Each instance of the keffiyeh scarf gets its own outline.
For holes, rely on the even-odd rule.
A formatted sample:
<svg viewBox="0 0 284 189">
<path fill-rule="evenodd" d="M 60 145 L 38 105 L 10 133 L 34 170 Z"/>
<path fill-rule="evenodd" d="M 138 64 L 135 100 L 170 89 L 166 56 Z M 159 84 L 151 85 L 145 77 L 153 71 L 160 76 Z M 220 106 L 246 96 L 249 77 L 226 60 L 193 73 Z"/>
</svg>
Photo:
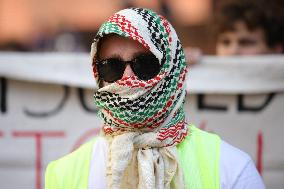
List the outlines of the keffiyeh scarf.
<svg viewBox="0 0 284 189">
<path fill-rule="evenodd" d="M 92 59 L 95 59 L 97 50 L 98 41 L 103 37 L 111 33 L 130 38 L 140 43 L 157 57 L 161 66 L 161 70 L 157 76 L 147 81 L 140 80 L 135 76 L 125 77 L 115 82 L 101 88 L 94 95 L 95 102 L 99 109 L 99 115 L 104 121 L 104 125 L 103 129 L 109 145 L 107 172 L 108 187 L 113 189 L 124 188 L 138 188 L 142 189 L 163 188 L 184 188 L 184 183 L 182 171 L 179 165 L 176 145 L 183 141 L 188 132 L 183 107 L 186 93 L 185 88 L 185 79 L 187 71 L 184 55 L 181 44 L 174 29 L 166 19 L 150 10 L 139 8 L 130 8 L 119 11 L 112 16 L 102 25 L 95 38 L 91 51 Z M 95 64 L 93 69 L 96 80 L 99 80 Z"/>
</svg>

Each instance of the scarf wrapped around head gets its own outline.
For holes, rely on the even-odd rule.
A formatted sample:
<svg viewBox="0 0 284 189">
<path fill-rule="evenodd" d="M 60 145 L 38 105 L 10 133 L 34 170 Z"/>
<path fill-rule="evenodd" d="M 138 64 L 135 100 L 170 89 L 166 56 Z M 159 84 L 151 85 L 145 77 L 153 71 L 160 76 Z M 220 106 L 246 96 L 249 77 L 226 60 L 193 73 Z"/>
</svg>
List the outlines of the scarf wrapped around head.
<svg viewBox="0 0 284 189">
<path fill-rule="evenodd" d="M 103 37 L 109 34 L 116 34 L 121 36 L 130 38 L 140 43 L 157 57 L 161 66 L 161 70 L 157 76 L 147 81 L 139 80 L 136 76 L 126 77 L 99 89 L 94 96 L 95 102 L 99 109 L 99 115 L 104 121 L 104 125 L 103 129 L 106 137 L 110 143 L 107 173 L 109 188 L 184 188 L 183 174 L 179 166 L 176 145 L 183 141 L 188 132 L 183 107 L 186 93 L 185 88 L 185 79 L 187 70 L 184 53 L 180 42 L 174 29 L 168 21 L 161 16 L 148 9 L 136 8 L 130 8 L 119 11 L 109 18 L 101 27 L 98 32 L 92 45 L 91 55 L 95 62 L 98 41 Z M 96 67 L 94 64 L 93 69 L 96 80 L 99 80 Z"/>
</svg>

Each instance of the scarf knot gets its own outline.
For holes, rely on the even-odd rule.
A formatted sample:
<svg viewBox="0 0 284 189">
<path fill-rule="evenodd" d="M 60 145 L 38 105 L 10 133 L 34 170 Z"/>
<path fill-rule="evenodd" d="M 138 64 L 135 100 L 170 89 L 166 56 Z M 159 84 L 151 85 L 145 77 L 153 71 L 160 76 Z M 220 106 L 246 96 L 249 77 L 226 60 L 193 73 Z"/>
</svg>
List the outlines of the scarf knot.
<svg viewBox="0 0 284 189">
<path fill-rule="evenodd" d="M 112 189 L 118 189 L 122 188 L 125 189 L 129 188 L 148 189 L 169 189 L 172 184 L 176 188 L 184 188 L 183 174 L 181 168 L 179 167 L 177 154 L 175 146 L 166 147 L 162 147 L 161 142 L 151 139 L 154 137 L 149 137 L 155 133 L 144 133 L 144 134 L 132 132 L 133 133 L 126 133 L 113 137 L 109 136 L 108 139 L 110 148 L 109 149 L 109 159 L 107 167 L 107 171 L 108 187 Z"/>
</svg>

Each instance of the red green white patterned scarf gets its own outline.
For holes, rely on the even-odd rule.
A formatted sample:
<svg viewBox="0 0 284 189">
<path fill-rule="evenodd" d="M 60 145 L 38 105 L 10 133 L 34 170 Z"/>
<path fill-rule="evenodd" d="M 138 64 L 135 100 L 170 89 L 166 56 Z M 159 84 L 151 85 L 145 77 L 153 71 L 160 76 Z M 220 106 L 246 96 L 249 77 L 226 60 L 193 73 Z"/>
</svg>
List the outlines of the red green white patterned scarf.
<svg viewBox="0 0 284 189">
<path fill-rule="evenodd" d="M 184 53 L 180 42 L 174 29 L 166 19 L 150 10 L 139 8 L 130 8 L 119 11 L 109 18 L 101 27 L 98 32 L 92 45 L 92 59 L 95 59 L 98 41 L 103 37 L 109 34 L 116 34 L 121 36 L 130 38 L 140 43 L 157 57 L 161 66 L 161 70 L 157 76 L 147 81 L 139 80 L 136 76 L 126 77 L 99 89 L 94 96 L 95 102 L 99 109 L 99 115 L 104 121 L 104 133 L 110 144 L 109 159 L 107 170 L 108 184 L 109 188 L 184 188 L 182 171 L 179 166 L 176 145 L 183 141 L 186 136 L 188 131 L 185 121 L 184 104 L 186 92 L 185 89 L 185 79 L 187 71 L 186 63 Z M 97 71 L 95 65 L 93 68 L 95 77 L 97 81 L 99 80 Z"/>
</svg>

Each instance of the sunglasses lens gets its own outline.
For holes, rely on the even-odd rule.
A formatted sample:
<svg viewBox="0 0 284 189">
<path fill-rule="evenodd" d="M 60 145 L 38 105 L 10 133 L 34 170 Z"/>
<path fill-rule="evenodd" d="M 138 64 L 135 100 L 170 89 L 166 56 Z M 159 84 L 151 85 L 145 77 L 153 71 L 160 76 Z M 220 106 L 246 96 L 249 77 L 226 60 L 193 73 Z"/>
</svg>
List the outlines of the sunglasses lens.
<svg viewBox="0 0 284 189">
<path fill-rule="evenodd" d="M 148 80 L 153 78 L 158 74 L 160 70 L 160 66 L 159 61 L 153 54 L 148 54 L 144 55 L 141 55 L 137 57 L 136 57 L 135 61 L 132 65 L 132 68 L 134 72 L 138 77 L 139 79 L 144 80 Z"/>
<path fill-rule="evenodd" d="M 132 69 L 135 74 L 139 79 L 144 80 L 148 80 L 153 78 L 158 74 L 160 70 L 160 66 L 159 61 L 153 54 L 144 54 L 135 58 L 135 60 L 130 63 Z M 122 78 L 124 71 L 125 71 L 126 63 L 118 59 L 114 58 L 110 58 L 110 59 L 99 61 L 97 63 L 97 67 L 100 79 L 107 82 L 111 83 L 116 81 Z"/>
<path fill-rule="evenodd" d="M 123 64 L 120 60 L 113 58 L 105 60 L 102 61 L 99 61 L 97 65 L 99 76 L 101 79 L 107 82 L 111 83 L 116 81 L 120 79 L 121 79 L 125 69 L 125 64 Z"/>
</svg>

